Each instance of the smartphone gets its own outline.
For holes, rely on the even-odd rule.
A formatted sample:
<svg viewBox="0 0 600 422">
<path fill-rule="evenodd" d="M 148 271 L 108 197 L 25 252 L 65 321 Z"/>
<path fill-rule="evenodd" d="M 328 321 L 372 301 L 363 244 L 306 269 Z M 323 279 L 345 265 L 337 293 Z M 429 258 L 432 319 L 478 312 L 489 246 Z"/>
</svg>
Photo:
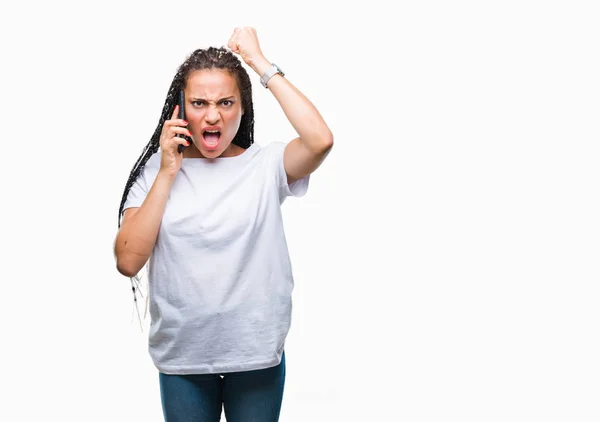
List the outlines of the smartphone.
<svg viewBox="0 0 600 422">
<path fill-rule="evenodd" d="M 182 119 L 185 120 L 185 98 L 184 91 L 180 90 L 179 94 L 178 103 L 179 107 L 178 114 L 178 119 Z M 180 144 L 179 146 L 178 144 L 178 153 L 182 153 L 185 147 L 185 146 Z M 182 138 L 186 138 L 186 136 L 184 135 L 179 134 L 178 137 Z"/>
</svg>

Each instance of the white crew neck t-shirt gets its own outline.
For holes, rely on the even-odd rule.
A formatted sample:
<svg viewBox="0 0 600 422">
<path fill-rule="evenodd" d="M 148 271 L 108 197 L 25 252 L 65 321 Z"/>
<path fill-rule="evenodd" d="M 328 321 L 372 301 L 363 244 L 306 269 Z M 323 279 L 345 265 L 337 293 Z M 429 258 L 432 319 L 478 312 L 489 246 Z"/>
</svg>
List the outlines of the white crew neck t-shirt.
<svg viewBox="0 0 600 422">
<path fill-rule="evenodd" d="M 149 352 L 158 371 L 168 374 L 191 374 L 222 373 L 260 369 L 275 366 L 280 363 L 291 320 L 293 277 L 283 225 L 281 206 L 287 196 L 303 196 L 308 188 L 310 175 L 288 185 L 282 157 L 287 143 L 273 142 L 263 147 L 254 143 L 239 156 L 211 159 L 185 157 L 171 189 L 155 246 L 149 260 L 149 306 L 151 321 L 149 336 Z M 148 161 L 129 193 L 123 209 L 141 206 L 158 173 L 161 156 L 160 148 Z"/>
</svg>

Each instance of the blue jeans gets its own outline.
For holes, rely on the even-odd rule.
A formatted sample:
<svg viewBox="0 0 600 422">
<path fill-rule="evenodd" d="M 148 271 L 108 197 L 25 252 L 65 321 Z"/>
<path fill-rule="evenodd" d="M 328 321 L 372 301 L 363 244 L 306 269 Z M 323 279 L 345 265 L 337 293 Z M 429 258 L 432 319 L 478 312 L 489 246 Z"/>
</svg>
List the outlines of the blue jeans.
<svg viewBox="0 0 600 422">
<path fill-rule="evenodd" d="M 219 422 L 223 408 L 227 422 L 278 422 L 282 402 L 285 379 L 285 352 L 280 364 L 274 367 L 258 370 L 220 374 L 182 375 L 171 375 L 159 373 L 161 399 L 164 417 L 166 422 Z"/>
</svg>

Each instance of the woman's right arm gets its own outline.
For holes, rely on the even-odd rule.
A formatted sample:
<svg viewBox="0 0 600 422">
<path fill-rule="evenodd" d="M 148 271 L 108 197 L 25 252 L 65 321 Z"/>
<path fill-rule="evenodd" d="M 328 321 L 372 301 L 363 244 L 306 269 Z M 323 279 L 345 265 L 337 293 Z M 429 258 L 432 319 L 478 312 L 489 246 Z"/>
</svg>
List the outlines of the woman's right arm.
<svg viewBox="0 0 600 422">
<path fill-rule="evenodd" d="M 190 145 L 188 141 L 178 135 L 192 135 L 186 127 L 188 123 L 184 120 L 177 118 L 179 106 L 175 105 L 171 120 L 164 121 L 160 139 L 160 146 L 162 150 L 160 169 L 148 193 L 140 207 L 126 209 L 123 220 L 115 241 L 114 250 L 118 271 L 125 276 L 132 277 L 138 274 L 149 258 L 155 245 L 171 187 L 181 166 L 183 154 L 178 152 L 178 145 Z"/>
<path fill-rule="evenodd" d="M 114 249 L 118 271 L 125 276 L 132 277 L 138 274 L 149 258 L 156 241 L 161 221 L 165 210 L 171 187 L 175 178 L 171 173 L 160 170 L 148 194 L 139 208 L 129 208 L 125 210 L 124 217 L 119 231 L 116 238 Z"/>
</svg>

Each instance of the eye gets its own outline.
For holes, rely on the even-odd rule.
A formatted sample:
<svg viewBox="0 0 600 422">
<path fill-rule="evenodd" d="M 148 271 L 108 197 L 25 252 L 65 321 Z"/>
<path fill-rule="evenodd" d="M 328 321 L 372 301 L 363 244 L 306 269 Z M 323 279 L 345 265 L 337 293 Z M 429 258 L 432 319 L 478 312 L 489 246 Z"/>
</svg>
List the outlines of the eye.
<svg viewBox="0 0 600 422">
<path fill-rule="evenodd" d="M 204 101 L 200 100 L 196 100 L 198 101 L 192 101 L 192 105 L 196 106 L 200 106 L 204 104 Z"/>
<path fill-rule="evenodd" d="M 224 105 L 227 107 L 231 106 L 232 104 L 233 106 L 233 101 L 231 100 L 223 100 L 222 103 Z"/>
</svg>

